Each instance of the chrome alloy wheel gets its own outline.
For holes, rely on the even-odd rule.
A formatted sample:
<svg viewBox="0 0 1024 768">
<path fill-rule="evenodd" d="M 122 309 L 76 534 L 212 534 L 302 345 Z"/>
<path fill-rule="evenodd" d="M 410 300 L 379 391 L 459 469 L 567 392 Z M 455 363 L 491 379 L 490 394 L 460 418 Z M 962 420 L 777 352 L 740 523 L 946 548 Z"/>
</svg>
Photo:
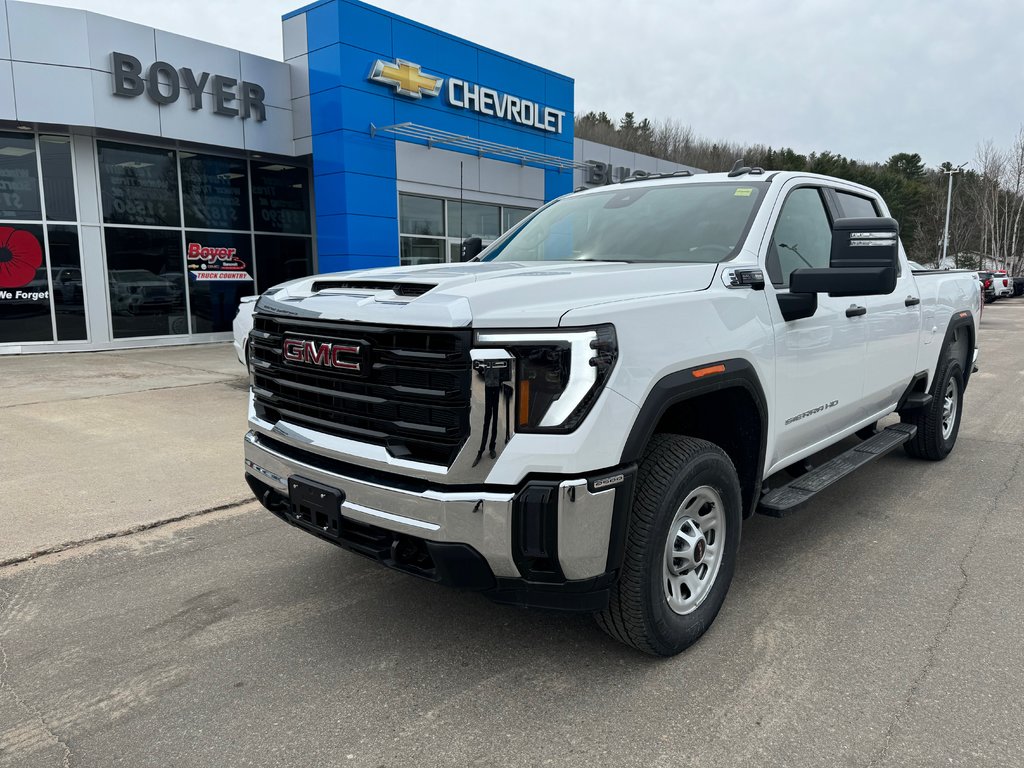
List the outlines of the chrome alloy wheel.
<svg viewBox="0 0 1024 768">
<path fill-rule="evenodd" d="M 665 551 L 663 586 L 667 603 L 673 612 L 682 615 L 692 612 L 705 600 L 715 582 L 722 560 L 725 543 L 725 510 L 719 493 L 711 486 L 699 486 L 688 494 L 679 507 L 670 526 Z"/>
<path fill-rule="evenodd" d="M 958 385 L 955 378 L 951 377 L 948 381 L 944 395 L 941 426 L 942 436 L 943 440 L 949 440 L 953 432 L 956 420 L 958 403 Z"/>
</svg>

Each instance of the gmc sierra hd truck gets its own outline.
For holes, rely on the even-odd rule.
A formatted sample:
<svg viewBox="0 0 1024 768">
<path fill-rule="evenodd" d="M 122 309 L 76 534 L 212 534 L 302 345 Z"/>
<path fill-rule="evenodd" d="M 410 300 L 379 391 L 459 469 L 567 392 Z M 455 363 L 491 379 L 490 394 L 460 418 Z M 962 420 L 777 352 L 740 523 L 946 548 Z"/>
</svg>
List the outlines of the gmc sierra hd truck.
<svg viewBox="0 0 1024 768">
<path fill-rule="evenodd" d="M 249 485 L 262 504 L 282 520 L 327 541 L 414 575 L 518 605 L 593 612 L 606 633 L 652 655 L 676 655 L 699 638 L 721 609 L 733 575 L 743 521 L 757 511 L 782 516 L 854 470 L 901 445 L 913 457 L 940 461 L 956 444 L 966 386 L 975 367 L 980 291 L 975 272 L 912 272 L 885 203 L 874 190 L 830 177 L 738 167 L 729 174 L 651 176 L 567 195 L 536 211 L 468 262 L 315 275 L 279 286 L 258 298 L 248 345 L 251 388 L 244 466 Z M 825 462 L 815 456 L 848 437 Z"/>
</svg>

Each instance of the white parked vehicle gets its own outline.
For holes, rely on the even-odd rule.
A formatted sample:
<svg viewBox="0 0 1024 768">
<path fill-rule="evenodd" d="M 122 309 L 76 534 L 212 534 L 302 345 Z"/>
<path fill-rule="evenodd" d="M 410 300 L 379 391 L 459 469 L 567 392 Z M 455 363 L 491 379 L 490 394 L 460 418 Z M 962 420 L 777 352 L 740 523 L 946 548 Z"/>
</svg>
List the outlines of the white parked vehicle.
<svg viewBox="0 0 1024 768">
<path fill-rule="evenodd" d="M 515 604 L 594 612 L 607 633 L 650 654 L 671 655 L 694 643 L 720 611 L 733 574 L 743 521 L 756 511 L 783 515 L 860 466 L 902 445 L 912 457 L 942 460 L 956 444 L 965 389 L 974 368 L 980 295 L 976 273 L 963 271 L 912 273 L 883 199 L 870 188 L 823 176 L 740 168 L 729 174 L 675 175 L 619 183 L 566 196 L 539 210 L 468 263 L 371 270 L 309 277 L 267 291 L 256 304 L 251 341 L 251 394 L 244 466 L 251 489 L 271 512 L 294 526 L 394 568 Z M 856 432 L 865 442 L 781 485 L 775 477 Z M 895 411 L 901 422 L 877 432 L 872 425 Z"/>
<path fill-rule="evenodd" d="M 993 286 L 996 298 L 1008 298 L 1013 296 L 1014 291 L 1012 279 L 1005 270 L 1001 271 L 996 271 L 992 273 Z"/>
<path fill-rule="evenodd" d="M 241 297 L 238 309 L 232 324 L 233 336 L 233 345 L 239 361 L 244 365 L 248 365 L 247 353 L 248 337 L 253 324 L 253 313 L 258 296 L 254 295 Z"/>
</svg>

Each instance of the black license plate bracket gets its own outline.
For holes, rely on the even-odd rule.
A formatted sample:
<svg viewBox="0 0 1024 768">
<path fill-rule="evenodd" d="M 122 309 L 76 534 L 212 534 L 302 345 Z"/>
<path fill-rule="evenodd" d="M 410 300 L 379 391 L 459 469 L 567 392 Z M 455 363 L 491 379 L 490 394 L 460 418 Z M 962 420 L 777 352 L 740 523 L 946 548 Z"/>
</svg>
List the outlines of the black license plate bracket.
<svg viewBox="0 0 1024 768">
<path fill-rule="evenodd" d="M 289 490 L 290 513 L 295 520 L 308 526 L 318 529 L 324 534 L 335 536 L 340 534 L 341 508 L 346 496 L 341 490 L 300 477 L 291 477 L 288 482 Z"/>
</svg>

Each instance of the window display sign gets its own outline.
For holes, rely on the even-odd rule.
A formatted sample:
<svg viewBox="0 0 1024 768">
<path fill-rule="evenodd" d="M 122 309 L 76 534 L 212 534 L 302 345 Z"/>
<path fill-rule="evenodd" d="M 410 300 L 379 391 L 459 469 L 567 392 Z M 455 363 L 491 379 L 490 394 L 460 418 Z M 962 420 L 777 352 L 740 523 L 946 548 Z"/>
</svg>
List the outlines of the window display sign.
<svg viewBox="0 0 1024 768">
<path fill-rule="evenodd" d="M 247 234 L 187 231 L 186 236 L 186 259 L 188 270 L 192 333 L 229 332 L 241 298 L 255 293 L 251 237 Z"/>
<path fill-rule="evenodd" d="M 0 219 L 40 220 L 42 216 L 40 200 L 35 144 L 34 137 L 0 133 Z"/>
<path fill-rule="evenodd" d="M 253 280 L 246 270 L 248 266 L 238 253 L 238 249 L 234 247 L 216 246 L 206 246 L 199 242 L 188 242 L 186 250 L 186 256 L 190 278 L 197 280 Z"/>
<path fill-rule="evenodd" d="M 41 227 L 36 225 L 0 225 L 0 343 L 40 341 L 53 341 L 53 334 L 50 305 L 51 301 L 49 283 L 47 277 Z"/>
<path fill-rule="evenodd" d="M 41 267 L 43 259 L 43 250 L 38 240 L 27 230 L 8 227 L 0 227 L 0 288 L 11 289 L 21 288 L 27 285 L 35 278 L 37 270 Z"/>
<path fill-rule="evenodd" d="M 175 152 L 167 150 L 99 142 L 98 146 L 104 222 L 108 223 L 137 225 L 180 226 Z"/>
<path fill-rule="evenodd" d="M 189 228 L 249 230 L 249 206 L 247 165 L 244 160 L 194 154 L 182 151 L 180 155 L 185 224 Z"/>
<path fill-rule="evenodd" d="M 310 233 L 308 174 L 307 168 L 283 165 L 278 163 L 261 165 L 252 163 L 252 187 L 254 218 L 254 228 L 259 231 L 302 234 Z"/>
</svg>

